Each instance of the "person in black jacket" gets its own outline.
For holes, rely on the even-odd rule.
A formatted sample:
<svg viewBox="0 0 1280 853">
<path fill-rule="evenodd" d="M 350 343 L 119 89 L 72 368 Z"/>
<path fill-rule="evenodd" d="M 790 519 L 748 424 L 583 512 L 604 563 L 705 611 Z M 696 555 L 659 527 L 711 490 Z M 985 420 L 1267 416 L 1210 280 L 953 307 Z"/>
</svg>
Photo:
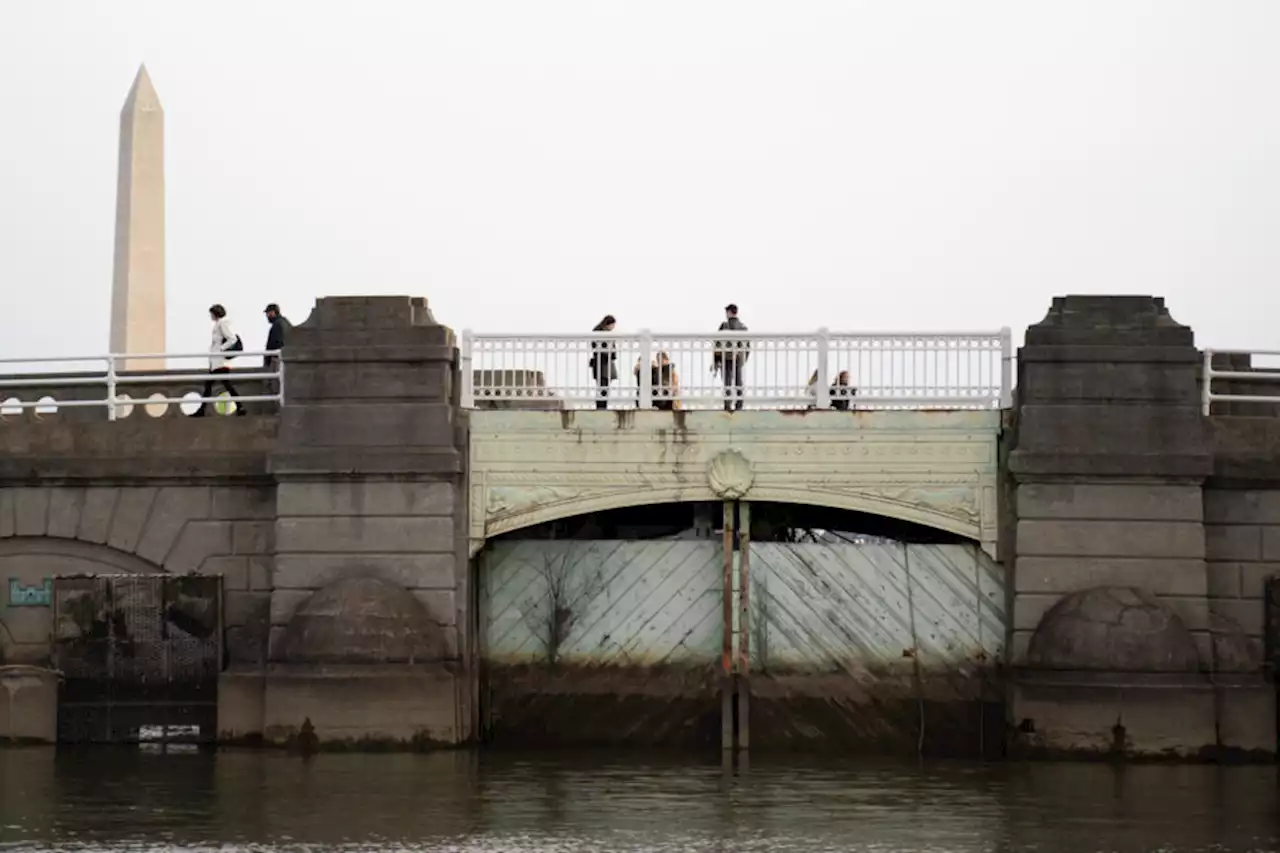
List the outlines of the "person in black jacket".
<svg viewBox="0 0 1280 853">
<path fill-rule="evenodd" d="M 264 372 L 273 372 L 279 369 L 280 363 L 280 352 L 283 348 L 285 343 L 285 332 L 291 325 L 283 316 L 277 303 L 269 303 L 263 311 L 269 324 L 269 329 L 264 350 L 272 354 L 264 357 Z M 279 384 L 277 380 L 268 380 L 269 393 L 275 394 L 279 392 Z"/>
<path fill-rule="evenodd" d="M 589 365 L 596 384 L 596 409 L 603 410 L 608 408 L 608 388 L 611 381 L 617 378 L 616 357 L 616 347 L 612 341 L 597 338 L 592 340 Z M 616 318 L 609 313 L 591 330 L 597 333 L 613 331 L 616 325 Z"/>
<path fill-rule="evenodd" d="M 746 340 L 731 341 L 716 340 L 714 344 L 713 359 L 713 372 L 722 373 L 725 392 L 725 411 L 742 410 L 744 402 L 744 392 L 742 371 L 749 354 L 749 344 Z M 747 326 L 738 318 L 738 307 L 732 303 L 725 307 L 726 320 L 720 324 L 718 331 L 748 331 Z"/>
</svg>

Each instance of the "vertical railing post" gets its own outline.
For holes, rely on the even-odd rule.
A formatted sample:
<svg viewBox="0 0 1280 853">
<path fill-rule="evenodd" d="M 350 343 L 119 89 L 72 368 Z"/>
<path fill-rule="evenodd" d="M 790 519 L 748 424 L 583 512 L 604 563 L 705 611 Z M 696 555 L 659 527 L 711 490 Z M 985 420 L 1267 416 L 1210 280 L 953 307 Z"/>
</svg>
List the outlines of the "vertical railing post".
<svg viewBox="0 0 1280 853">
<path fill-rule="evenodd" d="M 1213 351 L 1206 348 L 1203 352 L 1203 362 L 1201 383 L 1202 387 L 1202 414 L 1208 417 L 1211 413 L 1212 399 Z"/>
<path fill-rule="evenodd" d="M 750 744 L 749 721 L 751 620 L 750 615 L 751 589 L 750 566 L 750 503 L 744 500 L 738 502 L 738 593 L 739 599 L 737 697 L 737 749 L 747 750 Z"/>
<path fill-rule="evenodd" d="M 830 404 L 830 372 L 829 367 L 830 333 L 828 328 L 824 327 L 818 330 L 817 337 L 817 359 L 818 357 L 814 404 L 817 409 L 827 409 Z"/>
<path fill-rule="evenodd" d="M 107 413 L 109 422 L 117 420 L 117 408 L 116 404 L 117 388 L 117 379 L 115 365 L 115 357 L 112 353 L 107 355 L 107 372 L 106 376 L 107 394 Z"/>
<path fill-rule="evenodd" d="M 474 408 L 474 372 L 472 367 L 473 349 L 473 335 L 470 329 L 466 329 L 461 333 L 459 366 L 461 383 L 460 404 L 462 408 Z"/>
<path fill-rule="evenodd" d="M 283 351 L 279 351 L 275 357 L 277 390 L 277 403 L 278 407 L 283 408 L 285 400 L 285 364 Z"/>
<path fill-rule="evenodd" d="M 1006 409 L 1013 407 L 1013 361 L 1014 357 L 1011 328 L 1003 327 L 1000 333 L 1001 367 L 1001 379 L 1000 402 L 1001 408 Z"/>
<path fill-rule="evenodd" d="M 653 356 L 653 339 L 651 331 L 647 329 L 642 329 L 639 334 L 639 390 L 638 409 L 648 410 L 652 404 L 652 375 L 651 367 Z"/>
</svg>

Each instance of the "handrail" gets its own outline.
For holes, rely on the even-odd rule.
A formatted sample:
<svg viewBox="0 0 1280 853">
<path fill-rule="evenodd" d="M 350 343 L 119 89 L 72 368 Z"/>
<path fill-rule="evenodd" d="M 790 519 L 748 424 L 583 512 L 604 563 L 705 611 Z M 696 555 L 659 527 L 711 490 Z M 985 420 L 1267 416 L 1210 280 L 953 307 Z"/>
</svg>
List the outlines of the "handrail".
<svg viewBox="0 0 1280 853">
<path fill-rule="evenodd" d="M 1211 415 L 1213 402 L 1263 403 L 1280 406 L 1280 389 L 1273 395 L 1245 394 L 1213 391 L 1214 380 L 1234 380 L 1250 382 L 1267 382 L 1280 381 L 1280 367 L 1252 367 L 1252 359 L 1259 356 L 1280 359 L 1280 350 L 1220 349 L 1205 349 L 1202 353 L 1202 370 L 1201 393 L 1202 413 L 1206 416 Z M 1248 370 L 1242 370 L 1235 367 L 1220 369 L 1214 367 L 1214 359 L 1219 356 L 1247 357 L 1250 362 Z"/>
<path fill-rule="evenodd" d="M 1005 408 L 1012 405 L 1013 350 L 1011 329 L 931 332 L 907 331 L 877 332 L 833 331 L 824 328 L 802 333 L 720 330 L 712 332 L 560 333 L 478 333 L 468 330 L 461 335 L 462 405 L 636 407 L 725 407 L 841 408 Z"/>
<path fill-rule="evenodd" d="M 281 350 L 248 351 L 230 350 L 222 352 L 176 353 L 118 353 L 40 358 L 2 358 L 0 365 L 53 365 L 101 363 L 100 371 L 79 371 L 72 373 L 40 372 L 0 376 L 0 415 L 17 410 L 104 407 L 109 421 L 117 420 L 120 408 L 138 406 L 234 403 L 271 402 L 282 405 L 284 397 L 284 365 Z M 221 382 L 225 379 L 232 382 L 265 381 L 269 383 L 269 393 L 210 396 L 193 393 L 181 396 L 153 396 L 142 399 L 133 399 L 122 393 L 131 387 L 142 385 L 168 387 Z M 253 367 L 220 373 L 187 369 L 157 371 L 154 367 L 138 371 L 120 371 L 118 364 L 153 360 L 232 359 L 263 358 L 264 365 L 271 359 L 271 367 Z M 93 388 L 102 387 L 105 394 L 100 398 L 61 398 L 46 396 L 34 401 L 4 398 L 5 390 Z"/>
</svg>

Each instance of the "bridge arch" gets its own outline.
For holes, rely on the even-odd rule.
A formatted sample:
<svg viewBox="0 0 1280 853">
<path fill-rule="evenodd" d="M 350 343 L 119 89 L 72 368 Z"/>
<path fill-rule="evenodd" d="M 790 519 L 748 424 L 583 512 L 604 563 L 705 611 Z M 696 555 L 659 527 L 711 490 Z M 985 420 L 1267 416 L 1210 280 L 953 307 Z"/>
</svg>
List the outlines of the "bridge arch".
<svg viewBox="0 0 1280 853">
<path fill-rule="evenodd" d="M 708 487 L 662 486 L 595 493 L 586 492 L 558 493 L 550 489 L 536 489 L 531 493 L 508 494 L 492 489 L 485 510 L 484 536 L 472 542 L 472 554 L 478 552 L 486 540 L 566 519 L 625 509 L 686 503 L 719 502 L 725 499 Z M 950 494 L 933 493 L 934 502 L 908 501 L 900 488 L 889 494 L 866 491 L 831 491 L 809 488 L 770 486 L 750 491 L 741 498 L 759 504 L 785 504 L 848 512 L 902 522 L 970 540 L 984 545 L 981 515 L 974 503 L 965 500 L 967 489 L 953 489 Z"/>
<path fill-rule="evenodd" d="M 558 519 L 644 505 L 735 499 L 846 510 L 921 525 L 980 543 L 989 556 L 997 556 L 1000 413 L 995 411 L 859 412 L 853 418 L 842 412 L 655 412 L 578 413 L 494 410 L 472 412 L 468 478 L 470 546 L 476 554 L 487 539 Z"/>
<path fill-rule="evenodd" d="M 19 536 L 0 540 L 0 579 L 17 579 L 23 583 L 33 583 L 32 578 L 59 575 L 140 574 L 164 573 L 164 568 L 136 555 L 106 545 L 59 537 L 39 536 Z M 40 573 L 56 567 L 57 571 Z"/>
<path fill-rule="evenodd" d="M 163 572 L 162 568 L 140 557 L 106 545 L 59 537 L 39 536 L 18 536 L 0 539 L 0 581 L 4 586 L 0 599 L 6 605 L 0 608 L 0 663 L 23 663 L 43 665 L 50 656 L 50 638 L 54 629 L 51 609 L 47 607 L 15 606 L 11 600 L 11 585 L 15 583 L 24 587 L 40 587 L 55 577 L 82 575 L 154 574 Z"/>
</svg>

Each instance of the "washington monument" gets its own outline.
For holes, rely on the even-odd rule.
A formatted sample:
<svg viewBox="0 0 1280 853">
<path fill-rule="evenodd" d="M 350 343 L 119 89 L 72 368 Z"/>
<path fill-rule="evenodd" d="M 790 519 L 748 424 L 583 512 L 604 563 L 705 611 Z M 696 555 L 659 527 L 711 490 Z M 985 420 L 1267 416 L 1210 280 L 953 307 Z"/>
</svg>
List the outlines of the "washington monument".
<svg viewBox="0 0 1280 853">
<path fill-rule="evenodd" d="M 164 353 L 166 348 L 165 317 L 165 229 L 164 122 L 163 109 L 144 65 L 139 69 L 121 112 L 110 343 L 111 353 Z M 163 362 L 135 361 L 116 366 L 121 369 L 163 369 Z"/>
</svg>

